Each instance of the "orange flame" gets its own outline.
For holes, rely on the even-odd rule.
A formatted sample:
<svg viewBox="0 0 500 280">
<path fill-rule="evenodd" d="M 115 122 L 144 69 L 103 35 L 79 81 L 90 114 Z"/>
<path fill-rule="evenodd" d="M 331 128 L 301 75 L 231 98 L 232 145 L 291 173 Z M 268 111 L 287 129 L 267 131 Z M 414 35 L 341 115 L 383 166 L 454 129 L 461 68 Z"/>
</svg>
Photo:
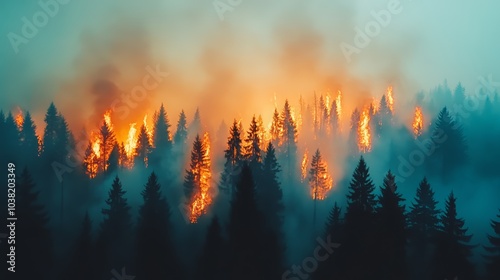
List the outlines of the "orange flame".
<svg viewBox="0 0 500 280">
<path fill-rule="evenodd" d="M 336 102 L 337 116 L 340 124 L 342 113 L 342 93 L 339 89 L 337 97 L 335 101 Z"/>
<path fill-rule="evenodd" d="M 209 193 L 211 187 L 210 182 L 212 174 L 211 175 L 210 160 L 210 141 L 208 133 L 204 133 L 202 145 L 205 149 L 205 156 L 206 162 L 200 164 L 203 166 L 197 166 L 194 171 L 199 172 L 200 173 L 195 175 L 199 176 L 199 188 L 193 195 L 192 202 L 190 206 L 190 216 L 189 218 L 191 223 L 196 223 L 199 217 L 207 212 L 207 208 L 212 202 L 212 198 Z"/>
<path fill-rule="evenodd" d="M 387 101 L 389 108 L 390 109 L 393 114 L 394 112 L 394 104 L 393 91 L 393 87 L 391 86 L 390 85 L 387 89 Z"/>
<path fill-rule="evenodd" d="M 420 107 L 416 107 L 415 109 L 414 120 L 412 125 L 413 131 L 415 138 L 416 138 L 422 134 L 423 126 L 424 122 L 422 110 Z"/>
<path fill-rule="evenodd" d="M 358 128 L 358 146 L 360 151 L 365 153 L 371 150 L 371 142 L 370 121 L 370 113 L 369 108 L 365 108 L 362 112 L 360 118 Z"/>
<path fill-rule="evenodd" d="M 303 156 L 301 164 L 301 181 L 303 182 L 307 176 L 308 157 L 308 153 L 307 149 L 306 149 Z"/>
<path fill-rule="evenodd" d="M 22 110 L 18 107 L 17 108 L 17 112 L 15 116 L 14 120 L 19 130 L 21 130 L 22 126 L 24 122 L 24 118 Z"/>
<path fill-rule="evenodd" d="M 126 140 L 124 145 L 125 151 L 127 158 L 132 158 L 135 152 L 135 150 L 137 146 L 137 141 L 136 134 L 137 130 L 135 127 L 136 123 L 131 123 L 130 126 L 128 133 L 128 136 Z"/>
<path fill-rule="evenodd" d="M 322 200 L 326 199 L 327 196 L 329 191 L 333 188 L 333 180 L 331 176 L 329 175 L 328 171 L 328 167 L 326 161 L 321 162 L 325 165 L 325 171 L 320 174 L 319 175 L 318 181 L 321 181 L 319 182 L 313 182 L 313 184 L 311 188 L 311 192 L 310 192 L 313 199 L 314 200 Z"/>
<path fill-rule="evenodd" d="M 104 120 L 106 124 L 110 130 L 113 130 L 113 126 L 111 122 L 111 111 L 107 111 L 104 115 Z"/>
</svg>

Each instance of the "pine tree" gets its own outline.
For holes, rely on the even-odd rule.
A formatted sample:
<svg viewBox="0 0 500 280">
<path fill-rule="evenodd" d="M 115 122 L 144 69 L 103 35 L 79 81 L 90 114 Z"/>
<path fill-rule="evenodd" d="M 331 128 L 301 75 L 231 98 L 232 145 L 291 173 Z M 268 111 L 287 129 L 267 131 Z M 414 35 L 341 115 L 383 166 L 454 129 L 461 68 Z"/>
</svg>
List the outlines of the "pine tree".
<svg viewBox="0 0 500 280">
<path fill-rule="evenodd" d="M 472 250 L 473 246 L 469 245 L 472 235 L 467 235 L 468 230 L 465 226 L 465 221 L 457 217 L 456 198 L 452 192 L 446 202 L 445 211 L 440 219 L 439 231 L 437 236 L 436 249 L 433 263 L 436 267 L 433 269 L 434 279 L 454 279 L 455 277 L 459 279 L 474 279 L 474 268 L 472 264 L 468 259 L 472 254 Z"/>
<path fill-rule="evenodd" d="M 271 137 L 271 141 L 274 147 L 279 147 L 281 142 L 282 132 L 282 122 L 280 118 L 280 116 L 277 109 L 275 108 L 273 115 L 273 117 L 270 130 Z"/>
<path fill-rule="evenodd" d="M 218 218 L 215 216 L 209 225 L 203 250 L 198 262 L 195 280 L 227 280 L 228 263 L 227 254 L 227 244 L 222 235 L 221 228 Z"/>
<path fill-rule="evenodd" d="M 45 279 L 49 280 L 53 279 L 51 273 L 53 257 L 52 252 L 52 239 L 51 234 L 48 228 L 48 218 L 44 206 L 39 203 L 39 194 L 28 170 L 25 168 L 18 180 L 17 193 L 17 207 L 16 215 L 19 219 L 16 223 L 16 258 L 16 276 L 20 279 Z"/>
<path fill-rule="evenodd" d="M 168 157 L 172 147 L 172 142 L 170 132 L 170 125 L 167 114 L 162 103 L 159 110 L 159 111 L 155 118 L 154 127 L 154 132 L 152 142 L 153 149 L 151 155 L 152 160 L 156 165 L 160 162 L 163 157 Z"/>
<path fill-rule="evenodd" d="M 33 164 L 33 161 L 38 157 L 39 147 L 39 140 L 36 134 L 36 127 L 33 121 L 29 112 L 26 112 L 20 133 L 20 147 L 22 148 L 19 150 L 23 152 L 22 156 L 26 163 Z"/>
<path fill-rule="evenodd" d="M 229 279 L 238 279 L 245 280 L 262 279 L 264 275 L 262 259 L 263 255 L 262 250 L 263 237 L 262 226 L 262 214 L 259 212 L 256 200 L 255 187 L 250 167 L 244 163 L 237 185 L 236 192 L 231 202 L 231 205 L 228 229 L 230 254 L 229 273 Z"/>
<path fill-rule="evenodd" d="M 70 133 L 67 123 L 65 119 L 57 110 L 54 104 L 52 102 L 48 109 L 44 119 L 46 126 L 45 126 L 42 144 L 42 157 L 46 159 L 47 162 L 57 161 L 64 162 L 68 153 L 68 149 L 65 148 L 69 145 Z"/>
<path fill-rule="evenodd" d="M 107 173 L 111 173 L 117 171 L 119 167 L 120 159 L 120 148 L 118 144 L 119 143 L 115 143 L 110 153 L 110 155 L 108 159 L 108 166 Z"/>
<path fill-rule="evenodd" d="M 187 121 L 186 116 L 184 112 L 184 110 L 182 110 L 179 116 L 179 119 L 177 124 L 176 131 L 174 137 L 174 144 L 176 148 L 176 152 L 179 154 L 183 154 L 184 152 L 185 147 L 188 133 L 187 126 Z"/>
<path fill-rule="evenodd" d="M 288 177 L 292 177 L 293 171 L 295 166 L 297 149 L 297 131 L 295 122 L 292 115 L 291 107 L 286 99 L 283 110 L 280 117 L 282 122 L 282 126 L 283 132 L 282 136 L 281 151 L 283 153 L 285 162 L 286 164 L 285 168 L 285 172 Z"/>
<path fill-rule="evenodd" d="M 201 129 L 202 128 L 200 112 L 199 113 L 199 108 L 197 108 L 194 115 L 193 120 L 189 125 L 188 129 L 190 137 L 193 135 L 199 134 L 202 132 Z"/>
<path fill-rule="evenodd" d="M 91 221 L 89 217 L 88 212 L 86 212 L 83 222 L 82 229 L 79 237 L 75 242 L 74 247 L 72 252 L 72 256 L 68 267 L 68 271 L 66 271 L 64 279 L 74 279 L 81 280 L 96 279 L 95 262 L 94 244 L 93 244 L 91 232 Z"/>
<path fill-rule="evenodd" d="M 3 143 L 2 148 L 4 149 L 6 158 L 4 158 L 6 162 L 11 162 L 18 163 L 19 153 L 19 143 L 20 141 L 19 136 L 19 132 L 17 126 L 11 113 L 9 113 L 5 121 L 4 132 L 2 136 L 2 141 Z"/>
<path fill-rule="evenodd" d="M 405 260 L 406 254 L 406 240 L 407 236 L 406 225 L 405 206 L 401 204 L 404 200 L 401 195 L 397 191 L 397 186 L 395 180 L 395 176 L 389 171 L 384 179 L 383 186 L 381 189 L 381 194 L 378 199 L 379 206 L 376 210 L 376 217 L 378 234 L 377 237 L 377 244 L 380 249 L 380 254 L 378 260 L 380 260 L 378 267 L 380 279 L 391 279 L 398 280 L 408 278 Z"/>
<path fill-rule="evenodd" d="M 341 246 L 340 242 L 343 240 L 343 236 L 344 222 L 341 216 L 341 210 L 336 201 L 330 213 L 325 226 L 324 236 L 323 234 L 324 239 L 329 240 L 334 243 L 340 247 Z M 332 254 L 324 261 L 319 263 L 317 271 L 313 273 L 313 279 L 317 280 L 326 279 L 336 279 L 340 278 L 339 273 L 339 261 L 337 252 Z"/>
<path fill-rule="evenodd" d="M 350 123 L 349 145 L 349 151 L 354 154 L 358 152 L 359 148 L 358 147 L 358 141 L 359 137 L 358 128 L 361 116 L 359 110 L 356 108 L 353 112 L 351 116 Z"/>
<path fill-rule="evenodd" d="M 91 178 L 95 178 L 97 175 L 99 171 L 100 163 L 99 165 L 99 160 L 96 155 L 93 149 L 93 145 L 91 141 L 90 140 L 85 151 L 84 156 L 83 164 L 82 164 L 86 174 Z"/>
<path fill-rule="evenodd" d="M 332 181 L 330 177 L 327 172 L 327 168 L 326 163 L 322 158 L 318 148 L 312 158 L 311 167 L 309 171 L 309 175 L 308 182 L 309 180 L 309 185 L 314 202 L 313 225 L 315 227 L 316 216 L 317 200 L 321 200 L 325 199 L 328 191 L 332 186 Z"/>
<path fill-rule="evenodd" d="M 250 124 L 250 127 L 247 133 L 247 137 L 245 139 L 244 154 L 244 158 L 249 162 L 253 172 L 259 171 L 260 167 L 260 163 L 262 162 L 261 148 L 261 139 L 259 135 L 262 133 L 259 130 L 259 125 L 255 116 L 254 115 Z"/>
<path fill-rule="evenodd" d="M 487 260 L 487 270 L 489 279 L 493 280 L 500 279 L 500 220 L 494 221 L 493 219 L 491 222 L 491 226 L 493 229 L 494 235 L 488 235 L 488 239 L 491 246 L 486 246 L 485 249 L 489 254 L 485 257 Z M 496 218 L 500 219 L 500 214 L 498 214 Z"/>
<path fill-rule="evenodd" d="M 439 220 L 438 216 L 440 212 L 436 207 L 438 202 L 434 199 L 434 192 L 431 187 L 426 178 L 424 178 L 417 189 L 415 200 L 410 207 L 410 212 L 408 216 L 409 240 L 410 256 L 409 263 L 411 263 L 412 273 L 415 277 L 414 279 L 426 279 L 430 278 L 429 272 L 431 269 L 431 258 L 433 251 L 434 240 L 438 230 Z"/>
<path fill-rule="evenodd" d="M 98 137 L 100 145 L 99 148 L 99 155 L 100 153 L 99 162 L 100 164 L 99 171 L 104 172 L 108 170 L 109 160 L 110 155 L 113 148 L 116 144 L 116 138 L 113 129 L 108 124 L 104 120 L 100 128 Z"/>
<path fill-rule="evenodd" d="M 126 191 L 123 190 L 120 179 L 116 176 L 108 193 L 108 197 L 105 202 L 107 207 L 102 209 L 103 219 L 100 229 L 97 243 L 99 262 L 102 276 L 106 276 L 111 269 L 122 267 L 131 261 L 126 257 L 130 255 L 131 231 L 131 221 L 130 208 L 125 197 Z"/>
<path fill-rule="evenodd" d="M 284 213 L 283 194 L 279 180 L 279 173 L 282 171 L 276 157 L 275 149 L 272 143 L 269 143 L 267 148 L 265 157 L 263 163 L 262 179 L 260 184 L 257 187 L 257 196 L 261 211 L 266 214 L 268 226 L 276 229 L 277 230 L 281 230 L 284 218 Z"/>
<path fill-rule="evenodd" d="M 236 183 L 235 176 L 238 172 L 244 159 L 242 151 L 242 142 L 240 132 L 237 121 L 235 119 L 231 128 L 230 129 L 230 135 L 227 142 L 227 148 L 224 152 L 225 161 L 223 173 L 221 175 L 221 181 L 219 187 L 222 190 L 232 195 L 234 191 L 235 181 Z"/>
<path fill-rule="evenodd" d="M 338 112 L 337 103 L 335 102 L 333 102 L 330 111 L 330 121 L 329 121 L 331 129 L 332 134 L 335 135 L 339 134 L 340 130 L 340 121 L 338 117 Z"/>
<path fill-rule="evenodd" d="M 157 180 L 157 177 L 153 171 L 149 177 L 142 193 L 144 203 L 140 206 L 136 239 L 136 256 L 135 260 L 137 275 L 137 279 L 182 279 L 181 271 L 172 241 L 172 231 L 169 218 L 170 216 L 170 208 L 166 200 L 162 195 L 160 190 L 161 188 Z"/>
<path fill-rule="evenodd" d="M 349 187 L 349 192 L 347 196 L 347 205 L 345 217 L 345 238 L 339 251 L 340 257 L 345 265 L 343 268 L 344 276 L 348 276 L 354 279 L 367 279 L 375 273 L 374 261 L 376 258 L 376 241 L 374 237 L 375 233 L 374 214 L 376 203 L 374 192 L 375 188 L 369 173 L 369 169 L 362 155 L 353 174 Z"/>
<path fill-rule="evenodd" d="M 149 158 L 149 153 L 150 155 L 152 149 L 151 144 L 147 130 L 145 125 L 142 125 L 138 136 L 136 149 L 135 151 L 136 159 L 136 163 L 146 167 L 148 166 Z"/>
</svg>

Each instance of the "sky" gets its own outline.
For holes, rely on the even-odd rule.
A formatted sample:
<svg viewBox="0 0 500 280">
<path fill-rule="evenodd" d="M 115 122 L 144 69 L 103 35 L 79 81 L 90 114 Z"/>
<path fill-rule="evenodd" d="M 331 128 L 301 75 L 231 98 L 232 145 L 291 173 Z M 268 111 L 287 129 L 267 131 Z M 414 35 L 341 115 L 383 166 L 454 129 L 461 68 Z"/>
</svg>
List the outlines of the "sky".
<svg viewBox="0 0 500 280">
<path fill-rule="evenodd" d="M 381 0 L 371 1 L 251 1 L 247 0 L 197 1 L 97 1 L 65 0 L 66 4 L 47 0 L 23 1 L 5 0 L 0 3 L 1 33 L 0 51 L 2 59 L 0 66 L 0 108 L 11 111 L 18 106 L 40 119 L 52 100 L 64 114 L 77 114 L 94 122 L 117 96 L 102 99 L 90 93 L 100 80 L 110 81 L 122 92 L 127 92 L 144 77 L 146 66 L 157 66 L 170 74 L 139 109 L 165 102 L 175 116 L 183 108 L 191 115 L 198 105 L 209 115 L 227 111 L 226 122 L 233 115 L 247 116 L 261 107 L 263 101 L 271 107 L 276 94 L 279 102 L 305 94 L 346 89 L 359 100 L 368 92 L 380 96 L 388 84 L 394 84 L 400 99 L 411 99 L 416 92 L 430 90 L 446 79 L 452 88 L 461 81 L 469 92 L 476 88 L 478 76 L 500 77 L 499 59 L 500 39 L 497 32 L 500 20 L 497 14 L 500 4 L 494 0 L 471 1 Z M 356 28 L 363 30 L 375 20 L 374 13 L 383 13 L 392 5 L 399 7 L 389 20 L 373 33 L 368 43 L 347 59 L 340 46 L 344 43 L 355 46 Z M 24 17 L 31 23 L 43 10 L 44 2 L 53 10 L 45 23 L 42 16 L 40 26 L 31 39 L 23 35 Z M 68 117 L 72 126 L 89 125 L 76 120 Z M 243 110 L 233 108 L 243 100 L 247 104 Z M 16 43 L 12 36 L 23 36 L 23 43 Z M 223 12 L 217 10 L 225 5 L 231 9 Z"/>
</svg>

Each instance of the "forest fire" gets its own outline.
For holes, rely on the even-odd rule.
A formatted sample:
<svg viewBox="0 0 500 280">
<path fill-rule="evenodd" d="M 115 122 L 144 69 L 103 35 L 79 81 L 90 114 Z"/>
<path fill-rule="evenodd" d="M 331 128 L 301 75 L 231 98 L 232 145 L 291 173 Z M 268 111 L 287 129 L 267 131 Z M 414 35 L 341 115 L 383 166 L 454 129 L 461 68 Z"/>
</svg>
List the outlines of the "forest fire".
<svg viewBox="0 0 500 280">
<path fill-rule="evenodd" d="M 191 168 L 189 175 L 192 175 L 193 190 L 191 201 L 189 208 L 189 219 L 191 223 L 196 223 L 200 216 L 206 213 L 208 207 L 212 202 L 212 198 L 209 192 L 211 187 L 210 181 L 212 176 L 211 171 L 210 148 L 210 143 L 209 134 L 206 132 L 203 136 L 201 146 L 197 149 L 196 140 L 194 145 L 193 154 L 196 157 L 197 152 L 198 160 Z"/>
<path fill-rule="evenodd" d="M 301 180 L 302 182 L 306 179 L 307 175 L 308 157 L 308 153 L 307 149 L 306 149 L 303 156 L 301 163 Z"/>
<path fill-rule="evenodd" d="M 394 115 L 394 102 L 393 91 L 393 87 L 391 86 L 390 85 L 387 89 L 387 102 L 390 110 Z"/>
<path fill-rule="evenodd" d="M 19 130 L 22 128 L 24 122 L 24 118 L 22 110 L 18 107 L 17 108 L 17 112 L 15 116 L 14 120 Z"/>
<path fill-rule="evenodd" d="M 311 163 L 311 168 L 309 171 L 309 179 L 310 193 L 314 201 L 315 200 L 324 200 L 327 196 L 328 192 L 332 189 L 333 185 L 333 180 L 328 172 L 328 167 L 326 161 L 323 160 L 319 150 L 319 148 L 313 156 Z"/>
<path fill-rule="evenodd" d="M 424 119 L 423 118 L 422 108 L 417 106 L 415 109 L 414 119 L 413 122 L 412 126 L 414 135 L 415 137 L 416 138 L 422 134 L 423 128 Z"/>
<path fill-rule="evenodd" d="M 360 151 L 365 153 L 370 151 L 371 149 L 371 141 L 370 120 L 370 110 L 367 106 L 361 113 L 361 114 L 358 127 L 358 146 Z"/>
<path fill-rule="evenodd" d="M 337 116 L 339 122 L 339 124 L 342 118 L 342 93 L 339 89 L 337 97 L 335 101 L 336 104 Z"/>
</svg>

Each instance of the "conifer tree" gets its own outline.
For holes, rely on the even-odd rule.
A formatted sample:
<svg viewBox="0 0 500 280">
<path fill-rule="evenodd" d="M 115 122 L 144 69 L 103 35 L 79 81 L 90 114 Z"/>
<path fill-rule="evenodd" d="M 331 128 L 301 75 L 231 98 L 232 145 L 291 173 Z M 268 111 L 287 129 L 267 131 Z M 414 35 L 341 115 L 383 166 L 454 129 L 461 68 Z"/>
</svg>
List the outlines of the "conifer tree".
<svg viewBox="0 0 500 280">
<path fill-rule="evenodd" d="M 322 158 L 318 148 L 312 158 L 311 167 L 309 171 L 309 175 L 308 182 L 309 180 L 309 185 L 314 202 L 313 224 L 315 227 L 317 200 L 321 200 L 325 198 L 327 192 L 332 186 L 332 181 L 330 176 L 328 175 L 327 170 L 326 162 Z"/>
<path fill-rule="evenodd" d="M 26 163 L 33 164 L 33 161 L 38 157 L 39 147 L 39 140 L 36 134 L 36 127 L 33 121 L 29 112 L 26 112 L 20 133 L 20 144 L 21 150 L 23 154 L 22 156 Z"/>
<path fill-rule="evenodd" d="M 182 110 L 179 116 L 179 118 L 176 129 L 176 132 L 174 136 L 174 144 L 182 149 L 179 149 L 182 151 L 184 146 L 186 142 L 187 136 L 187 121 L 186 116 L 184 112 L 184 110 Z"/>
<path fill-rule="evenodd" d="M 279 114 L 277 108 L 275 108 L 273 115 L 270 131 L 271 137 L 271 143 L 272 141 L 274 147 L 279 147 L 281 142 L 282 132 L 282 122 Z"/>
<path fill-rule="evenodd" d="M 166 200 L 161 193 L 156 174 L 152 172 L 142 192 L 144 203 L 140 206 L 139 211 L 138 223 L 136 237 L 136 251 L 135 260 L 137 275 L 137 279 L 183 279 L 178 261 L 172 241 L 172 231 L 170 221 L 170 208 Z"/>
<path fill-rule="evenodd" d="M 235 119 L 230 129 L 230 135 L 227 142 L 227 148 L 224 152 L 225 161 L 223 173 L 221 175 L 220 189 L 232 195 L 233 193 L 233 189 L 236 183 L 235 176 L 240 168 L 244 159 L 242 149 L 242 142 L 240 132 L 237 121 Z"/>
<path fill-rule="evenodd" d="M 19 132 L 17 126 L 10 111 L 5 121 L 4 132 L 2 136 L 2 141 L 4 144 L 2 146 L 5 151 L 5 158 L 6 162 L 11 162 L 18 163 L 19 145 Z"/>
<path fill-rule="evenodd" d="M 488 255 L 484 257 L 487 259 L 487 270 L 489 279 L 493 280 L 496 279 L 500 279 L 500 213 L 496 216 L 498 220 L 491 220 L 491 226 L 493 229 L 493 235 L 488 234 L 488 240 L 491 246 L 486 246 L 485 249 L 488 253 Z"/>
<path fill-rule="evenodd" d="M 212 220 L 208 228 L 205 243 L 200 257 L 198 262 L 195 280 L 229 280 L 227 273 L 228 273 L 227 244 L 222 235 L 222 230 L 217 215 Z"/>
<path fill-rule="evenodd" d="M 247 133 L 247 137 L 245 139 L 244 151 L 244 155 L 245 159 L 249 161 L 251 168 L 253 165 L 260 164 L 262 161 L 261 148 L 260 150 L 261 144 L 261 139 L 259 135 L 261 134 L 259 125 L 255 116 L 254 115 L 250 124 L 250 127 Z M 255 169 L 252 171 L 256 171 Z"/>
<path fill-rule="evenodd" d="M 292 115 L 291 107 L 286 99 L 283 110 L 280 117 L 282 124 L 283 133 L 282 136 L 281 151 L 284 156 L 284 161 L 286 165 L 284 166 L 286 175 L 289 177 L 293 177 L 293 171 L 295 166 L 297 149 L 297 131 L 295 121 Z"/>
<path fill-rule="evenodd" d="M 65 273 L 65 279 L 74 279 L 81 280 L 96 279 L 95 258 L 94 245 L 92 240 L 91 227 L 91 221 L 89 217 L 88 212 L 86 212 L 83 222 L 81 232 L 78 238 L 75 242 L 74 247 L 72 252 L 72 256 L 69 264 L 68 269 Z"/>
<path fill-rule="evenodd" d="M 445 210 L 440 219 L 439 231 L 437 236 L 436 247 L 433 264 L 435 265 L 433 271 L 435 279 L 474 279 L 475 274 L 473 265 L 468 259 L 472 254 L 472 247 L 469 243 L 473 235 L 467 235 L 468 228 L 465 228 L 465 220 L 457 217 L 456 198 L 452 192 L 446 201 Z"/>
<path fill-rule="evenodd" d="M 160 108 L 154 120 L 154 132 L 152 142 L 152 150 L 151 155 L 152 161 L 156 164 L 160 162 L 163 157 L 168 157 L 172 147 L 172 143 L 170 131 L 171 126 L 165 109 L 163 104 L 161 104 Z"/>
<path fill-rule="evenodd" d="M 103 172 L 107 171 L 109 164 L 109 159 L 111 152 L 116 144 L 116 138 L 113 129 L 108 125 L 106 121 L 103 121 L 99 131 L 99 135 L 98 138 L 100 143 L 99 150 L 100 157 L 98 158 L 100 164 L 99 171 Z"/>
<path fill-rule="evenodd" d="M 148 166 L 149 158 L 152 148 L 149 136 L 146 128 L 145 125 L 142 125 L 138 136 L 136 149 L 135 151 L 136 159 L 136 163 L 146 167 Z"/>
<path fill-rule="evenodd" d="M 257 196 L 261 211 L 266 214 L 266 218 L 268 226 L 278 231 L 281 231 L 281 227 L 284 219 L 284 213 L 283 194 L 279 180 L 279 173 L 282 171 L 276 157 L 275 149 L 272 143 L 269 143 L 267 148 L 265 157 L 263 163 L 262 177 L 261 182 L 257 187 Z"/>
</svg>

